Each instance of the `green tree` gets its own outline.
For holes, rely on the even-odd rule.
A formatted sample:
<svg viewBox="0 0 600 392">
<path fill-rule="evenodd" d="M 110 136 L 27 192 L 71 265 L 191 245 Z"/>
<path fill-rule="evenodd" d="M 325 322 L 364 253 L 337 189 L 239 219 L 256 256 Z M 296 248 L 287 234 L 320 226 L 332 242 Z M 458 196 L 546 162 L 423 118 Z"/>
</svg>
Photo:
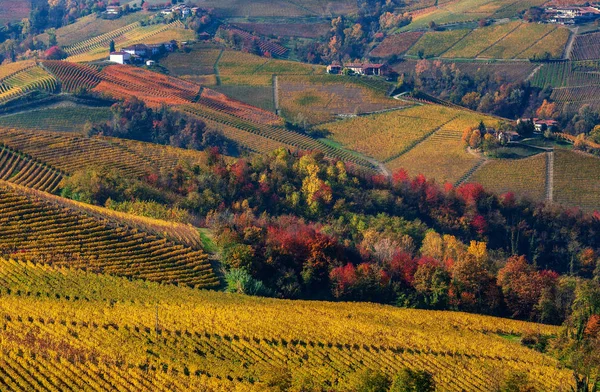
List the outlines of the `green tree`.
<svg viewBox="0 0 600 392">
<path fill-rule="evenodd" d="M 435 390 L 435 383 L 431 374 L 425 371 L 419 370 L 414 371 L 410 369 L 406 368 L 399 373 L 394 380 L 390 389 L 390 392 L 431 392 Z"/>
<path fill-rule="evenodd" d="M 359 377 L 358 386 L 357 384 L 356 391 L 359 392 L 387 392 L 389 389 L 391 383 L 389 378 L 386 374 L 381 372 L 382 371 L 368 369 L 363 372 Z"/>
</svg>

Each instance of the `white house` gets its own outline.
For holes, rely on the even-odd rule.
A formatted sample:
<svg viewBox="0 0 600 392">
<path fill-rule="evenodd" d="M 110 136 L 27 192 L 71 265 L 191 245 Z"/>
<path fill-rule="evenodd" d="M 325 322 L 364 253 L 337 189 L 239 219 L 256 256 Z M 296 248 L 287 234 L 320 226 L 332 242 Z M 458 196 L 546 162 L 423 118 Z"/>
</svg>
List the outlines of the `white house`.
<svg viewBox="0 0 600 392">
<path fill-rule="evenodd" d="M 131 55 L 130 53 L 121 51 L 122 52 L 114 52 L 110 53 L 110 61 L 116 63 L 120 64 L 124 64 L 129 63 L 131 59 Z"/>
<path fill-rule="evenodd" d="M 147 60 L 146 63 L 147 66 L 152 66 L 156 65 L 156 62 L 153 60 Z"/>
<path fill-rule="evenodd" d="M 107 6 L 106 9 L 106 13 L 110 15 L 119 15 L 121 12 L 121 7 L 119 6 Z"/>
</svg>

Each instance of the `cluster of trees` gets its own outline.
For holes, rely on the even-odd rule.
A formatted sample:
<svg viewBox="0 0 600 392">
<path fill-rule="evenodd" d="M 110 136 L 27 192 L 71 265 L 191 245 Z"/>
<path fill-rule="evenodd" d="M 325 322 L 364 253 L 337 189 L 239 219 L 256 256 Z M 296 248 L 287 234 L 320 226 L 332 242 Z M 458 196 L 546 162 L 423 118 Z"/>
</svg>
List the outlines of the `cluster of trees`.
<svg viewBox="0 0 600 392">
<path fill-rule="evenodd" d="M 233 291 L 267 294 L 290 298 L 315 298 L 365 300 L 441 309 L 457 309 L 558 323 L 568 316 L 568 307 L 580 279 L 600 279 L 600 215 L 520 200 L 510 193 L 499 195 L 490 194 L 477 184 L 466 184 L 456 188 L 450 185 L 442 187 L 420 176 L 411 179 L 400 169 L 391 180 L 379 175 L 366 178 L 352 174 L 351 166 L 326 160 L 319 153 L 295 155 L 281 148 L 270 155 L 238 160 L 228 164 L 215 150 L 209 150 L 205 165 L 192 167 L 179 166 L 176 170 L 148 175 L 144 182 L 149 188 L 169 196 L 169 207 L 177 207 L 199 217 L 206 217 L 206 223 L 214 228 L 224 264 L 233 272 L 229 280 Z M 132 192 L 108 195 L 118 201 L 141 199 Z M 95 185 L 91 182 L 77 189 L 77 193 Z"/>
<path fill-rule="evenodd" d="M 220 131 L 207 128 L 203 121 L 187 116 L 180 112 L 171 110 L 165 105 L 156 111 L 147 107 L 144 102 L 133 97 L 124 101 L 116 103 L 111 107 L 113 118 L 109 122 L 94 126 L 86 124 L 85 130 L 88 136 L 99 135 L 116 137 L 144 141 L 190 149 L 202 150 L 209 147 L 216 147 L 221 151 L 230 155 L 237 155 L 237 144 L 223 135 Z"/>
<path fill-rule="evenodd" d="M 479 70 L 473 76 L 463 72 L 453 63 L 449 64 L 439 60 L 430 61 L 426 59 L 417 61 L 414 74 L 404 74 L 399 78 L 398 87 L 404 90 L 411 90 L 415 89 L 468 108 L 509 118 L 517 118 L 521 116 L 533 107 L 537 107 L 541 98 L 548 96 L 549 92 L 539 92 L 530 88 L 529 84 L 521 82 L 507 81 L 501 78 Z"/>
<path fill-rule="evenodd" d="M 501 146 L 506 144 L 508 139 L 505 137 L 501 137 L 501 132 L 497 135 L 487 128 L 483 122 L 480 122 L 479 126 L 477 127 L 468 128 L 463 131 L 462 140 L 465 145 L 473 149 L 479 149 L 485 152 L 489 152 L 494 150 Z"/>
</svg>

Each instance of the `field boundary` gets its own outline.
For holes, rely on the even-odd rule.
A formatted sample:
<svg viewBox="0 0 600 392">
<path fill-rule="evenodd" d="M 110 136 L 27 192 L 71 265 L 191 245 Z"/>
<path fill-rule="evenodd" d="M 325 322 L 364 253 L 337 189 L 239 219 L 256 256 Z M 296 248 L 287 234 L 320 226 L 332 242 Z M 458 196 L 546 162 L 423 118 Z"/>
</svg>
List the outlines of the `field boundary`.
<svg viewBox="0 0 600 392">
<path fill-rule="evenodd" d="M 458 118 L 458 115 L 453 117 L 448 121 L 445 122 L 440 125 L 414 141 L 401 150 L 401 151 L 386 159 L 381 161 L 382 164 L 388 163 L 400 157 L 408 152 L 429 138 L 441 129 L 442 127 Z"/>
<path fill-rule="evenodd" d="M 539 42 L 558 29 L 559 28 L 555 26 L 554 28 L 545 34 L 537 40 L 520 52 L 516 54 L 511 58 L 514 59 L 519 57 L 516 57 L 520 55 L 520 54 L 525 52 L 531 48 Z M 564 48 L 563 51 L 564 53 Z"/>
<path fill-rule="evenodd" d="M 547 151 L 546 154 L 546 201 L 550 203 L 554 202 L 553 201 L 554 185 L 554 151 Z"/>
<path fill-rule="evenodd" d="M 218 65 L 224 53 L 225 49 L 222 48 L 221 51 L 217 57 L 213 66 L 213 68 L 215 76 L 216 81 L 216 85 L 219 86 L 221 85 L 221 79 Z"/>
<path fill-rule="evenodd" d="M 474 58 L 478 58 L 481 54 L 498 44 L 499 42 L 503 40 L 508 36 L 518 29 L 520 27 L 524 24 L 522 23 L 520 24 L 519 24 L 514 28 L 487 47 L 482 50 L 475 55 Z"/>
</svg>

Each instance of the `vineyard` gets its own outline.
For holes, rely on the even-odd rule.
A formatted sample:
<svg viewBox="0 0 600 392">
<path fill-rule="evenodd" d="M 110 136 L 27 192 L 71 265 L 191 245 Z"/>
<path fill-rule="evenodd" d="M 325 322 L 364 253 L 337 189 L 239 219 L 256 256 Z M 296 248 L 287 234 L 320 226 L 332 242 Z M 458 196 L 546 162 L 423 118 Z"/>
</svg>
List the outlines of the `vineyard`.
<svg viewBox="0 0 600 392">
<path fill-rule="evenodd" d="M 69 106 L 35 110 L 21 113 L 6 115 L 0 117 L 0 127 L 13 128 L 32 130 L 42 130 L 66 132 L 83 132 L 86 123 L 95 124 L 105 123 L 113 117 L 109 108 L 105 107 L 97 108 L 73 105 L 75 106 Z"/>
<path fill-rule="evenodd" d="M 576 103 L 578 108 L 582 104 L 587 104 L 595 108 L 598 108 L 600 104 L 598 97 L 600 93 L 600 85 L 596 86 L 591 86 L 570 87 L 566 87 L 556 88 L 552 90 L 551 99 L 561 105 Z"/>
<path fill-rule="evenodd" d="M 222 55 L 218 63 L 218 68 L 222 84 L 227 85 L 272 86 L 273 75 L 308 75 L 321 74 L 325 73 L 325 67 L 318 65 L 312 65 L 292 61 L 269 59 L 251 54 L 247 53 L 225 50 Z"/>
<path fill-rule="evenodd" d="M 182 37 L 177 35 L 181 30 L 185 32 L 187 38 L 191 38 L 191 32 L 185 30 L 183 24 L 179 21 L 168 24 L 158 24 L 146 26 L 142 26 L 139 22 L 133 23 L 105 34 L 82 41 L 70 46 L 66 47 L 65 50 L 69 55 L 68 61 L 73 62 L 86 62 L 98 60 L 108 57 L 110 42 L 114 41 L 116 46 L 119 48 L 139 43 L 150 44 L 163 42 Z M 172 34 L 166 36 L 162 33 L 169 31 Z"/>
<path fill-rule="evenodd" d="M 491 46 L 496 42 L 512 32 L 520 26 L 520 22 L 510 22 L 512 23 L 502 24 L 476 29 L 471 32 L 462 40 L 449 50 L 444 53 L 443 57 L 452 58 L 474 58 Z"/>
<path fill-rule="evenodd" d="M 596 62 L 560 62 L 556 63 L 547 63 L 535 74 L 531 81 L 532 85 L 542 88 L 547 87 L 570 87 L 585 86 L 600 85 L 600 72 L 599 74 Z"/>
<path fill-rule="evenodd" d="M 496 388 L 509 372 L 526 372 L 538 390 L 568 391 L 572 384 L 571 371 L 562 368 L 556 360 L 499 336 L 504 335 L 519 336 L 533 332 L 548 335 L 558 334 L 557 327 L 462 313 L 415 310 L 362 303 L 334 303 L 311 301 L 285 301 L 159 285 L 61 268 L 57 269 L 0 258 L 0 290 L 2 294 L 0 380 L 4 388 L 19 390 L 143 390 L 170 391 L 174 390 L 263 391 L 282 377 L 289 377 L 292 390 L 308 390 L 324 386 L 331 391 L 355 390 L 358 375 L 367 370 L 378 370 L 393 376 L 405 367 L 432 373 L 439 391 L 485 391 Z"/>
<path fill-rule="evenodd" d="M 198 103 L 216 111 L 225 113 L 229 115 L 235 116 L 244 120 L 251 121 L 255 123 L 274 126 L 283 125 L 281 118 L 272 113 L 244 103 L 234 100 L 223 94 L 211 89 L 204 88 L 197 102 Z"/>
<path fill-rule="evenodd" d="M 148 19 L 149 14 L 145 12 L 134 12 L 123 15 L 116 19 L 103 19 L 94 14 L 89 15 L 78 19 L 72 23 L 55 30 L 57 42 L 60 46 L 67 47 L 92 38 L 106 34 L 131 24 L 144 21 Z M 49 44 L 49 37 L 46 32 L 35 37 L 44 43 Z"/>
<path fill-rule="evenodd" d="M 468 180 L 470 182 L 476 182 L 482 184 L 487 191 L 499 193 L 511 192 L 520 197 L 525 197 L 535 201 L 541 201 L 545 200 L 546 194 L 546 171 L 547 159 L 546 154 L 539 154 L 528 158 L 508 160 L 509 159 L 497 159 L 489 160 L 474 173 Z M 557 185 L 555 181 L 555 190 Z"/>
<path fill-rule="evenodd" d="M 600 159 L 590 155 L 564 150 L 557 150 L 555 154 L 554 177 L 554 200 L 559 203 L 569 206 L 578 206 L 587 211 L 600 210 L 600 178 L 597 173 L 600 173 Z"/>
<path fill-rule="evenodd" d="M 160 236 L 141 226 L 129 224 L 146 218 L 131 217 L 131 221 L 114 218 L 122 213 L 107 211 L 113 219 L 106 219 L 103 214 L 96 211 L 104 209 L 79 203 L 8 183 L 0 182 L 0 252 L 7 257 L 57 266 L 61 266 L 167 283 L 175 283 L 198 287 L 215 287 L 219 283 L 213 273 L 206 254 L 197 247 L 175 242 L 168 238 L 177 234 Z M 172 224 L 176 232 L 176 224 Z"/>
<path fill-rule="evenodd" d="M 600 59 L 600 33 L 596 32 L 596 33 L 585 34 L 577 35 L 575 38 L 571 55 L 571 59 L 575 61 L 580 60 L 587 60 Z"/>
<path fill-rule="evenodd" d="M 187 113 L 198 117 L 213 124 L 225 125 L 224 131 L 225 135 L 233 139 L 257 152 L 267 152 L 271 146 L 283 147 L 287 147 L 293 150 L 310 151 L 322 151 L 327 157 L 341 160 L 356 164 L 364 168 L 372 168 L 372 164 L 367 160 L 349 152 L 333 147 L 309 137 L 296 132 L 290 131 L 280 126 L 267 125 L 249 121 L 239 117 L 235 117 L 225 112 L 203 105 L 194 104 L 192 105 L 185 105 L 181 109 Z M 254 137 L 255 134 L 261 138 L 251 143 L 256 147 L 250 146 L 245 142 Z M 241 130 L 238 138 L 236 130 Z"/>
<path fill-rule="evenodd" d="M 194 50 L 189 53 L 170 53 L 166 58 L 161 61 L 161 65 L 168 69 L 171 75 L 181 77 L 196 77 L 199 75 L 214 75 L 216 63 L 222 51 L 221 49 L 212 48 L 198 49 L 194 48 Z"/>
<path fill-rule="evenodd" d="M 108 95 L 118 99 L 126 99 L 134 96 L 145 101 L 150 107 L 159 107 L 163 104 L 169 104 L 173 105 L 189 103 L 196 99 L 200 91 L 200 86 L 196 84 L 179 79 L 156 73 L 139 68 L 123 65 L 113 65 L 104 68 L 100 74 L 102 81 L 92 90 L 94 91 Z"/>
<path fill-rule="evenodd" d="M 453 44 L 446 43 L 440 46 L 439 50 L 431 53 L 432 56 L 441 56 L 445 58 L 475 58 L 498 59 L 526 59 L 536 56 L 542 56 L 547 52 L 554 58 L 561 58 L 570 33 L 568 29 L 545 24 L 516 22 L 496 25 L 475 29 Z M 430 40 L 435 44 L 438 40 L 442 42 L 446 40 L 442 32 L 431 32 Z M 411 50 L 411 54 L 416 54 L 415 49 L 420 46 L 420 40 Z"/>
<path fill-rule="evenodd" d="M 435 3 L 435 7 L 426 8 L 426 12 L 419 12 L 413 13 L 412 23 L 402 28 L 402 31 L 421 29 L 427 28 L 432 21 L 439 25 L 467 22 L 476 22 L 482 19 L 490 18 L 499 19 L 516 17 L 520 12 L 535 6 L 541 6 L 546 0 L 527 0 L 515 2 L 511 0 L 500 0 L 496 1 L 486 0 L 454 0 Z"/>
<path fill-rule="evenodd" d="M 39 66 L 35 65 L 31 66 L 26 66 L 22 69 L 0 80 L 0 104 L 3 104 L 20 97 L 31 91 L 40 90 L 51 92 L 55 91 L 57 87 L 56 79 Z"/>
<path fill-rule="evenodd" d="M 263 36 L 284 37 L 318 38 L 326 34 L 330 30 L 330 25 L 326 23 L 244 23 L 236 22 L 235 26 L 245 30 L 250 31 Z"/>
<path fill-rule="evenodd" d="M 342 15 L 356 13 L 358 9 L 356 1 L 344 0 L 337 1 L 329 0 L 303 0 L 302 3 L 290 2 L 274 2 L 270 0 L 255 0 L 251 2 L 242 2 L 238 0 L 204 0 L 203 7 L 214 9 L 215 13 L 218 17 L 236 17 L 249 18 L 272 17 L 287 18 L 294 20 L 298 17 L 330 17 L 334 15 Z"/>
<path fill-rule="evenodd" d="M 284 117 L 293 122 L 300 119 L 311 124 L 318 124 L 334 120 L 339 115 L 347 115 L 362 114 L 404 107 L 408 106 L 408 102 L 390 99 L 386 95 L 387 85 L 379 86 L 372 86 L 360 83 L 363 78 L 343 77 L 335 75 L 322 75 L 324 76 L 301 77 L 295 77 L 289 76 L 278 78 L 280 106 Z"/>
<path fill-rule="evenodd" d="M 440 106 L 433 105 L 411 107 L 407 109 L 366 116 L 357 117 L 332 123 L 324 124 L 319 128 L 331 132 L 331 138 L 350 149 L 357 151 L 386 163 L 401 155 L 431 134 L 437 129 L 457 116 L 458 111 Z"/>
<path fill-rule="evenodd" d="M 401 55 L 408 50 L 420 39 L 423 34 L 422 32 L 407 32 L 388 36 L 374 49 L 370 52 L 370 56 L 376 58 L 387 58 Z"/>
<path fill-rule="evenodd" d="M 55 192 L 58 188 L 63 176 L 59 171 L 37 161 L 31 158 L 2 146 L 0 153 L 0 180 L 4 180 L 38 190 L 50 192 Z"/>
<path fill-rule="evenodd" d="M 413 56 L 418 56 L 427 58 L 430 57 L 436 57 L 441 55 L 455 45 L 468 34 L 469 30 L 448 30 L 450 31 L 436 32 L 427 32 L 411 47 L 407 54 Z"/>
<path fill-rule="evenodd" d="M 64 61 L 42 61 L 42 66 L 56 77 L 60 83 L 62 92 L 74 93 L 82 89 L 91 90 L 99 84 L 101 80 L 100 73 L 95 69 L 88 66 Z"/>
<path fill-rule="evenodd" d="M 220 28 L 226 31 L 239 37 L 244 41 L 246 46 L 256 45 L 260 51 L 263 55 L 267 54 L 274 57 L 282 57 L 286 56 L 289 50 L 286 48 L 274 42 L 268 41 L 253 35 L 245 31 L 240 29 L 233 26 L 221 26 Z"/>
<path fill-rule="evenodd" d="M 156 167 L 152 161 L 133 153 L 118 145 L 111 143 L 109 139 L 90 138 L 62 133 L 7 129 L 0 129 L 0 142 L 4 145 L 33 157 L 38 160 L 69 174 L 80 170 L 92 168 L 107 167 L 118 171 L 123 175 L 134 177 L 142 176 L 153 171 Z"/>
</svg>

